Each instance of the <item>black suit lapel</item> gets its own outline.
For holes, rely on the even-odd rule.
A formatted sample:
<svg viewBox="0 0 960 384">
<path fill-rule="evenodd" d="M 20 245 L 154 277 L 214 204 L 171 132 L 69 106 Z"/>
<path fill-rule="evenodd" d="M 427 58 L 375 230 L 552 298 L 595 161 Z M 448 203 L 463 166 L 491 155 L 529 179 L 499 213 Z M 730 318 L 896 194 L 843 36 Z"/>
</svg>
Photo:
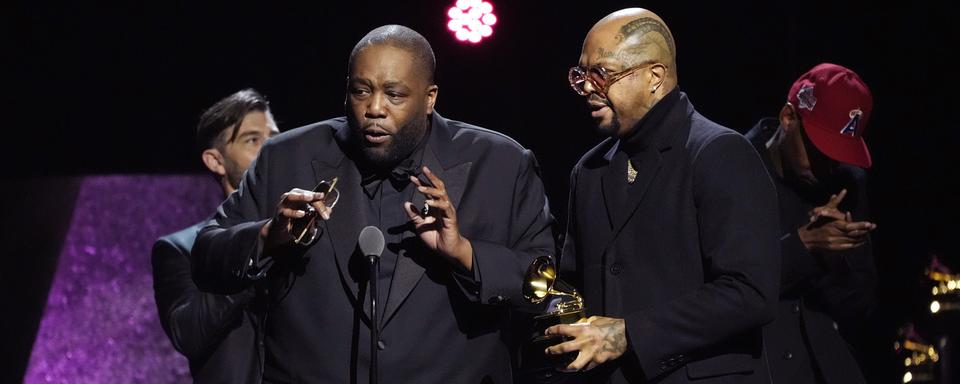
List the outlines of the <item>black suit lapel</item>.
<svg viewBox="0 0 960 384">
<path fill-rule="evenodd" d="M 321 227 L 326 235 L 319 239 L 324 242 L 324 237 L 330 241 L 335 254 L 333 260 L 339 271 L 341 282 L 351 301 L 356 305 L 362 303 L 366 300 L 358 300 L 361 285 L 366 285 L 366 272 L 362 257 L 354 257 L 358 252 L 357 244 L 359 234 L 366 221 L 366 209 L 360 199 L 364 196 L 361 185 L 361 177 L 354 163 L 348 158 L 341 154 L 340 160 L 333 164 L 322 160 L 314 159 L 312 163 L 317 184 L 322 180 L 330 181 L 335 177 L 339 178 L 335 188 L 340 191 L 340 197 L 333 211 L 330 219 L 322 222 Z M 364 309 L 365 314 L 369 320 L 369 304 L 365 304 Z"/>
<path fill-rule="evenodd" d="M 618 145 L 614 145 L 611 150 L 603 157 L 609 162 L 601 174 L 601 188 L 603 196 L 603 202 L 606 213 L 606 221 L 609 231 L 613 231 L 615 224 L 618 223 L 623 215 L 623 189 L 625 188 L 626 176 L 626 167 L 616 161 L 621 157 L 616 155 Z"/>
<path fill-rule="evenodd" d="M 638 171 L 636 180 L 629 185 L 627 204 L 625 211 L 626 217 L 613 227 L 615 232 L 619 232 L 626 223 L 628 217 L 632 216 L 642 200 L 659 171 L 661 167 L 661 163 L 662 159 L 660 151 L 655 148 L 650 148 L 640 156 L 639 160 L 634 165 Z"/>
<path fill-rule="evenodd" d="M 637 177 L 634 182 L 629 184 L 627 188 L 627 197 L 625 206 L 615 207 L 618 211 L 613 224 L 611 236 L 609 241 L 605 247 L 605 251 L 634 214 L 644 197 L 652 182 L 655 178 L 661 167 L 661 154 L 657 148 L 651 147 L 641 154 L 638 160 L 634 160 L 634 166 L 638 172 Z M 623 172 L 622 179 L 618 182 L 626 183 L 626 171 Z M 626 165 L 622 166 L 625 170 Z"/>
<path fill-rule="evenodd" d="M 448 196 L 453 203 L 455 207 L 459 208 L 473 162 L 454 164 L 454 159 L 441 160 L 445 156 L 452 145 L 449 138 L 450 133 L 443 119 L 435 114 L 430 140 L 424 152 L 423 164 L 444 181 Z M 415 287 L 425 272 L 424 267 L 416 262 L 412 256 L 407 254 L 407 249 L 402 249 L 399 255 L 391 284 L 390 292 L 381 322 L 381 328 L 386 325 Z M 413 202 L 416 207 L 423 207 L 424 197 L 420 192 L 414 192 Z M 421 242 L 414 232 L 409 231 L 404 234 L 404 243 L 412 241 Z M 424 255 L 428 257 L 441 257 L 437 255 Z M 453 164 L 446 169 L 443 164 Z"/>
</svg>

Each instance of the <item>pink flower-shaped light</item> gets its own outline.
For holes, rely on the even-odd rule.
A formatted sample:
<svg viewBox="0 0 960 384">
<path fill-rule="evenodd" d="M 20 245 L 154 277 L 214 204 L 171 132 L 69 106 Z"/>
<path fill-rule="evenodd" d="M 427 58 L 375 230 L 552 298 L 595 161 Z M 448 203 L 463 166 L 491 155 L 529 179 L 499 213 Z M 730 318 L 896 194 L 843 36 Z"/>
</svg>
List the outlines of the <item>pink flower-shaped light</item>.
<svg viewBox="0 0 960 384">
<path fill-rule="evenodd" d="M 447 24 L 448 29 L 453 32 L 458 41 L 469 42 L 475 44 L 492 35 L 494 26 L 498 20 L 497 16 L 493 12 L 493 6 L 490 2 L 479 0 L 457 0 L 454 6 L 450 7 L 447 13 L 449 20 Z"/>
</svg>

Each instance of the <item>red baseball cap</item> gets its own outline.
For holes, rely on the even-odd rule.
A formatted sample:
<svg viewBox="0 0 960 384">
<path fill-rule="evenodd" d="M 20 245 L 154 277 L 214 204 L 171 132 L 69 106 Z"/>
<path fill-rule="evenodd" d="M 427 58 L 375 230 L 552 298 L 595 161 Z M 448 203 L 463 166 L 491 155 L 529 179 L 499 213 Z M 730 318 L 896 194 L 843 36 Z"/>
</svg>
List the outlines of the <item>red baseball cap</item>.
<svg viewBox="0 0 960 384">
<path fill-rule="evenodd" d="M 855 72 L 842 66 L 828 63 L 823 63 L 814 67 L 793 83 L 787 98 L 800 116 L 804 130 L 812 143 L 825 155 L 834 160 L 868 169 L 872 164 L 870 153 L 862 137 L 865 131 L 873 106 L 872 94 L 867 86 Z"/>
</svg>

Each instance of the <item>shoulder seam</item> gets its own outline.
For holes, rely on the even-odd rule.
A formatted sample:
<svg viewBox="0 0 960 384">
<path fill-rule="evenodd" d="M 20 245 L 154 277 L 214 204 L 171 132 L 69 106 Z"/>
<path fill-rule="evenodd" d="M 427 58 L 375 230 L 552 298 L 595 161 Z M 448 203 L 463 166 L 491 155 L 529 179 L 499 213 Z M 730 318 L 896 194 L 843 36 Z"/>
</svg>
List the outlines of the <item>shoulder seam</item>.
<svg viewBox="0 0 960 384">
<path fill-rule="evenodd" d="M 517 141 L 511 137 L 507 135 L 497 131 L 473 125 L 467 123 L 457 122 L 461 124 L 460 129 L 468 129 L 492 134 L 503 138 L 507 140 L 517 146 L 523 150 L 528 150 L 524 146 Z"/>
<path fill-rule="evenodd" d="M 738 136 L 737 132 L 729 131 L 723 131 L 698 148 L 692 159 L 692 163 L 697 163 L 702 152 L 708 147 L 721 137 L 728 136 Z"/>
</svg>

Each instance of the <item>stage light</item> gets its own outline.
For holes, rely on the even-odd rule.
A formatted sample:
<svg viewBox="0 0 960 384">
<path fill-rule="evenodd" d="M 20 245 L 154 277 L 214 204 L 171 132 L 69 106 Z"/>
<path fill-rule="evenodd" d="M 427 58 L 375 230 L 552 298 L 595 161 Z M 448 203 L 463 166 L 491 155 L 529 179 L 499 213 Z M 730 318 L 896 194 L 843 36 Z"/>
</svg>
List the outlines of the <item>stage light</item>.
<svg viewBox="0 0 960 384">
<path fill-rule="evenodd" d="M 481 42 L 485 38 L 490 37 L 493 33 L 493 26 L 498 22 L 498 18 L 493 12 L 493 6 L 489 1 L 475 0 L 457 0 L 454 5 L 448 9 L 447 14 L 448 18 L 447 27 L 454 35 L 457 40 L 476 44 Z"/>
</svg>

